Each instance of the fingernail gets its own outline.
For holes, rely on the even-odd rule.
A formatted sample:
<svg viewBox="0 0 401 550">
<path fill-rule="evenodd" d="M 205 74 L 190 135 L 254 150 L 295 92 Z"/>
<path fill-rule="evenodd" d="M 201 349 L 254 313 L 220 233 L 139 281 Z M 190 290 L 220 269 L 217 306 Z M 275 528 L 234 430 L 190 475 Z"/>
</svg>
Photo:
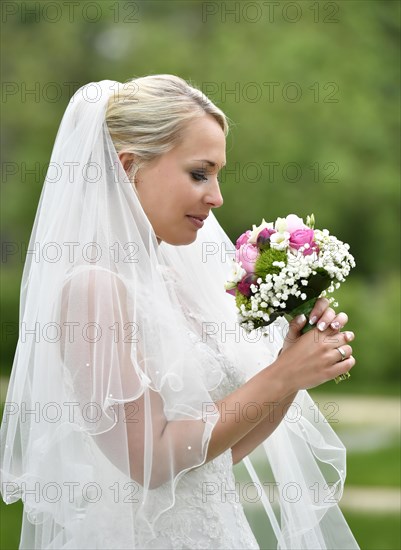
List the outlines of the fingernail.
<svg viewBox="0 0 401 550">
<path fill-rule="evenodd" d="M 330 326 L 334 329 L 339 329 L 340 325 L 341 324 L 337 321 L 333 322 L 332 322 Z"/>
<path fill-rule="evenodd" d="M 303 324 L 306 320 L 306 316 L 303 314 L 302 314 L 298 316 L 297 315 L 296 320 L 297 324 Z"/>
<path fill-rule="evenodd" d="M 348 331 L 345 333 L 347 341 L 352 341 L 354 338 L 355 337 L 353 332 L 349 331 Z"/>
<path fill-rule="evenodd" d="M 315 324 L 317 320 L 317 316 L 313 316 L 309 321 L 310 326 L 311 325 Z"/>
<path fill-rule="evenodd" d="M 323 331 L 324 331 L 325 327 L 326 327 L 326 323 L 324 322 L 320 322 L 317 326 L 318 330 Z"/>
</svg>

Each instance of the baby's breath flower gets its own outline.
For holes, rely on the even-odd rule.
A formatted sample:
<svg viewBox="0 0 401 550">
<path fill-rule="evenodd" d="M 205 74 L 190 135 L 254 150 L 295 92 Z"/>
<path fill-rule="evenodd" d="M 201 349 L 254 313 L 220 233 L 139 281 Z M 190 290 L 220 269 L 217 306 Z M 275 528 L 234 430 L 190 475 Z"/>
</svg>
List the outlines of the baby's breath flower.
<svg viewBox="0 0 401 550">
<path fill-rule="evenodd" d="M 330 283 L 320 296 L 327 296 L 339 288 L 350 272 L 351 268 L 355 267 L 355 261 L 349 250 L 349 245 L 340 241 L 327 230 L 314 229 L 314 242 L 317 248 L 310 254 L 306 255 L 302 253 L 311 246 L 306 244 L 297 250 L 290 249 L 289 244 L 290 235 L 287 230 L 285 218 L 277 220 L 275 226 L 277 233 L 272 235 L 270 241 L 271 248 L 284 251 L 287 260 L 273 261 L 266 271 L 273 270 L 265 274 L 250 285 L 251 295 L 238 309 L 239 320 L 243 328 L 248 331 L 258 329 L 270 322 L 271 314 L 286 309 L 289 298 L 305 301 L 308 294 L 302 290 L 310 284 L 311 278 L 322 275 L 328 278 Z M 234 264 L 228 284 L 230 289 L 235 286 L 242 274 L 241 267 Z M 314 219 L 313 215 L 307 218 L 307 226 L 314 228 Z M 263 220 L 262 225 L 272 227 L 274 224 L 269 224 Z M 254 226 L 253 230 L 255 235 L 260 227 Z M 334 297 L 329 297 L 330 303 L 334 302 Z"/>
</svg>

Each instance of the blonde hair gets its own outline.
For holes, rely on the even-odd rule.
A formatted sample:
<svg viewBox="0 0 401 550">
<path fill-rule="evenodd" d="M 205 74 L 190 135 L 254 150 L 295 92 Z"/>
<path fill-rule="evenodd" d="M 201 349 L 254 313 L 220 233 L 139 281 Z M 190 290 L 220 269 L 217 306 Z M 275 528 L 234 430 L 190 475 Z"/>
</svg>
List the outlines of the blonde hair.
<svg viewBox="0 0 401 550">
<path fill-rule="evenodd" d="M 106 112 L 106 122 L 117 153 L 124 152 L 132 153 L 137 159 L 131 168 L 129 175 L 132 180 L 141 164 L 148 162 L 169 151 L 180 143 L 186 126 L 189 122 L 206 114 L 212 115 L 227 136 L 228 132 L 228 122 L 224 113 L 198 89 L 191 86 L 185 80 L 173 75 L 161 74 L 147 76 L 133 79 L 119 86 L 117 90 L 110 98 Z"/>
</svg>

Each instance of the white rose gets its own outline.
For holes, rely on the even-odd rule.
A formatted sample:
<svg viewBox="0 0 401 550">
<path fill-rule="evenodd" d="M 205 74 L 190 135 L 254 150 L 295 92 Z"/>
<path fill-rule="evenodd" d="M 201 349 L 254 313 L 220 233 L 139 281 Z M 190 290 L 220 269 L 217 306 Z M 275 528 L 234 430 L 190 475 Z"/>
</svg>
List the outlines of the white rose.
<svg viewBox="0 0 401 550">
<path fill-rule="evenodd" d="M 256 245 L 257 239 L 260 232 L 265 228 L 272 229 L 274 224 L 272 223 L 267 222 L 263 219 L 261 224 L 258 226 L 254 225 L 252 226 L 252 230 L 250 236 L 247 243 Z"/>
<path fill-rule="evenodd" d="M 225 290 L 230 290 L 236 287 L 236 286 L 243 278 L 246 274 L 247 273 L 241 266 L 241 265 L 234 261 L 233 262 L 232 269 L 229 277 L 227 282 L 226 282 L 224 286 Z"/>
<path fill-rule="evenodd" d="M 286 218 L 282 218 L 278 217 L 276 221 L 274 227 L 278 233 L 283 233 L 287 231 L 287 220 Z"/>
</svg>

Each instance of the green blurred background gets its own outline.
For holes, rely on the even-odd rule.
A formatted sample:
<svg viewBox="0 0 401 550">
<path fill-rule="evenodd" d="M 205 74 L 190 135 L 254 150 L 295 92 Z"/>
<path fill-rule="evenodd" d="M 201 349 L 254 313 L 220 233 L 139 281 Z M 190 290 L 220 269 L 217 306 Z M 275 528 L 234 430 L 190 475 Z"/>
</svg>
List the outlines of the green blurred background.
<svg viewBox="0 0 401 550">
<path fill-rule="evenodd" d="M 311 392 L 323 412 L 325 404 L 336 402 L 339 416 L 332 425 L 348 446 L 348 475 L 343 510 L 362 549 L 400 549 L 399 350 L 400 295 L 399 288 L 399 183 L 400 4 L 396 1 L 201 2 L 197 0 L 169 2 L 152 0 L 80 2 L 54 1 L 2 2 L 2 199 L 1 203 L 2 269 L 1 282 L 2 324 L 0 369 L 3 401 L 14 354 L 18 328 L 19 288 L 25 254 L 47 166 L 61 117 L 73 92 L 86 82 L 110 79 L 122 81 L 152 73 L 176 73 L 200 88 L 227 113 L 232 122 L 227 151 L 227 166 L 220 176 L 225 203 L 215 214 L 232 239 L 263 217 L 269 220 L 294 212 L 301 216 L 314 212 L 317 227 L 325 227 L 350 245 L 358 266 L 337 294 L 341 309 L 350 315 L 349 327 L 357 334 L 353 345 L 357 363 L 351 381 L 335 386 L 328 384 Z M 18 548 L 21 507 L 1 505 L 1 549 Z M 258 511 L 248 507 L 258 533 Z"/>
</svg>

